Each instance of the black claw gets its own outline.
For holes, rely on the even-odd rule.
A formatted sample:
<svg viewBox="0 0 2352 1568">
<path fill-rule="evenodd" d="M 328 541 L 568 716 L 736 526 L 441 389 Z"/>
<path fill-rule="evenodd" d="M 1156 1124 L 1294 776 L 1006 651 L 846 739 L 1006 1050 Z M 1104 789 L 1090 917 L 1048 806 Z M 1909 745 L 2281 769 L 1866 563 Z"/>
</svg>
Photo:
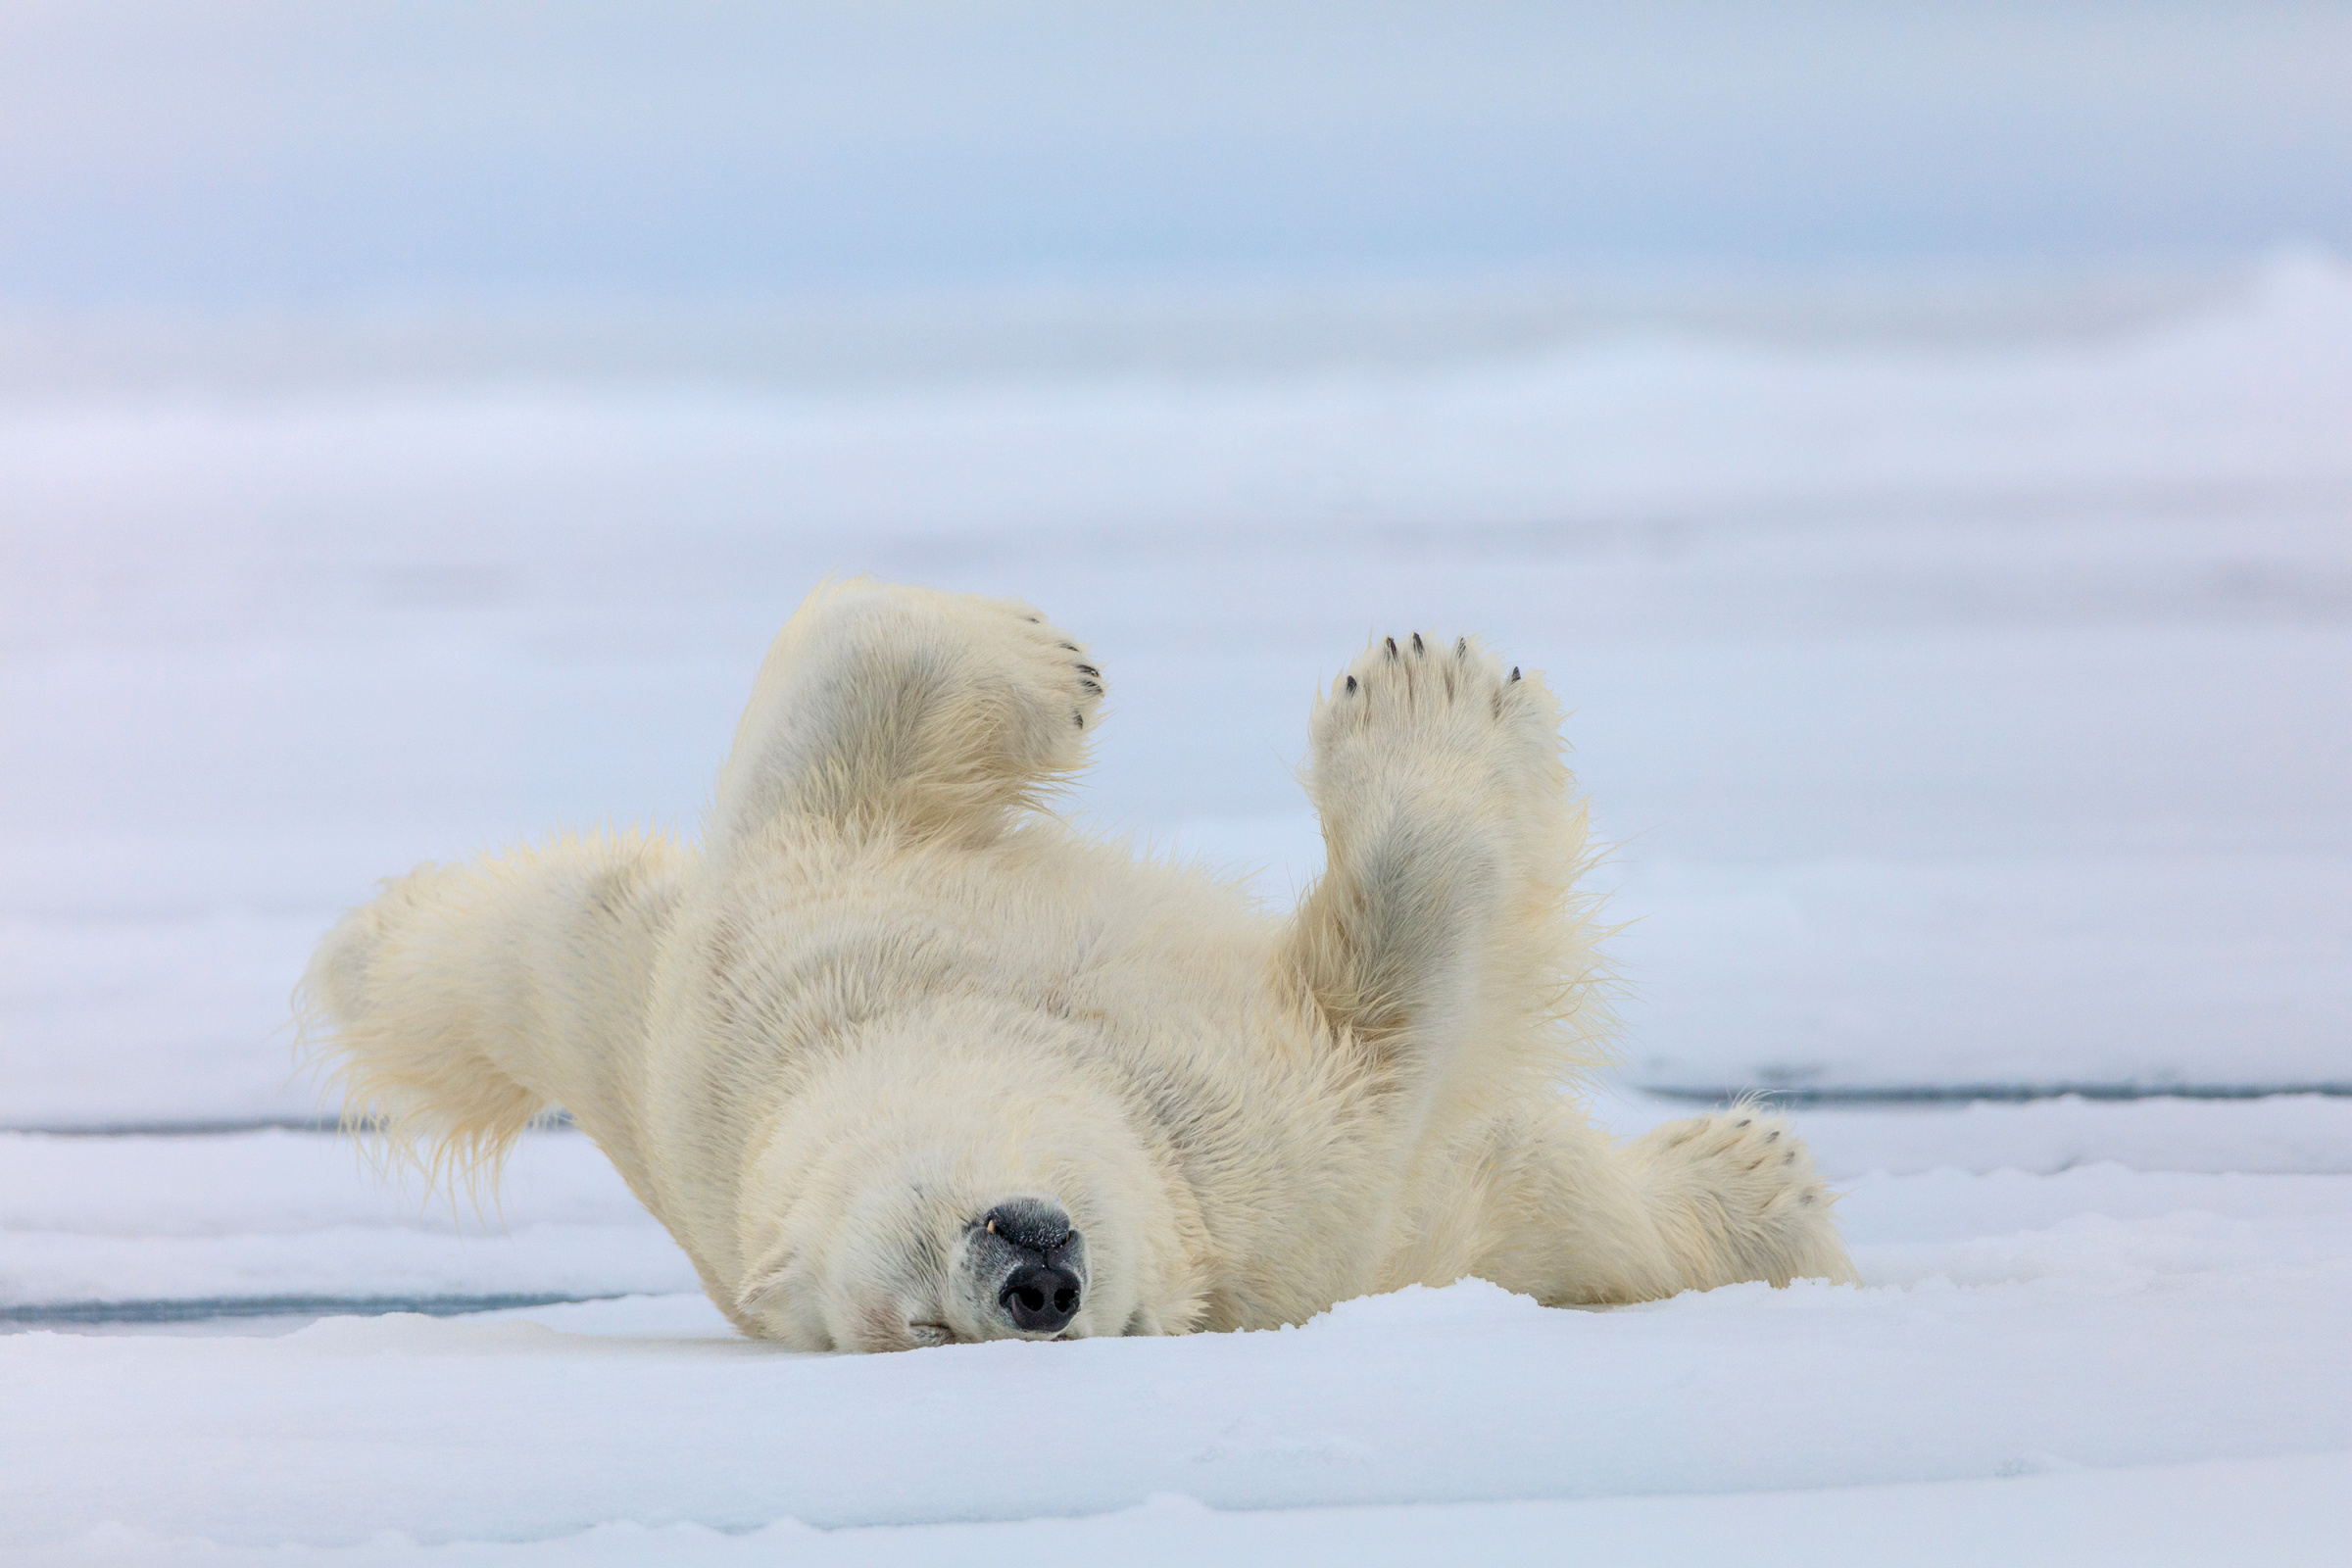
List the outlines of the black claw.
<svg viewBox="0 0 2352 1568">
<path fill-rule="evenodd" d="M 1042 624 L 1042 616 L 1030 615 L 1024 618 L 1030 623 Z"/>
<path fill-rule="evenodd" d="M 1074 666 L 1080 673 L 1092 677 L 1099 677 L 1101 672 L 1098 668 L 1084 663 L 1080 663 Z"/>
<path fill-rule="evenodd" d="M 1396 640 L 1392 636 L 1385 639 L 1386 654 L 1392 661 L 1397 657 L 1398 651 Z"/>
<path fill-rule="evenodd" d="M 1074 712 L 1074 723 L 1076 727 L 1083 728 L 1084 720 L 1082 712 Z"/>
<path fill-rule="evenodd" d="M 1455 653 L 1458 658 L 1467 658 L 1467 644 L 1466 636 L 1457 638 Z"/>
<path fill-rule="evenodd" d="M 1103 688 L 1097 682 L 1090 679 L 1082 679 L 1079 683 L 1082 688 L 1098 695 L 1102 694 Z"/>
<path fill-rule="evenodd" d="M 1411 641 L 1413 649 L 1417 656 L 1422 655 L 1426 652 L 1421 635 L 1417 632 L 1412 634 Z"/>
<path fill-rule="evenodd" d="M 1516 682 L 1522 680 L 1522 674 L 1521 670 L 1518 666 L 1514 666 L 1511 671 L 1509 678 L 1510 682 Z"/>
<path fill-rule="evenodd" d="M 1353 694 L 1357 689 L 1358 683 L 1356 677 L 1349 675 L 1346 679 L 1346 691 L 1349 694 Z"/>
<path fill-rule="evenodd" d="M 1072 644 L 1065 641 L 1058 645 L 1063 649 L 1075 653 L 1082 652 L 1078 645 Z"/>
</svg>

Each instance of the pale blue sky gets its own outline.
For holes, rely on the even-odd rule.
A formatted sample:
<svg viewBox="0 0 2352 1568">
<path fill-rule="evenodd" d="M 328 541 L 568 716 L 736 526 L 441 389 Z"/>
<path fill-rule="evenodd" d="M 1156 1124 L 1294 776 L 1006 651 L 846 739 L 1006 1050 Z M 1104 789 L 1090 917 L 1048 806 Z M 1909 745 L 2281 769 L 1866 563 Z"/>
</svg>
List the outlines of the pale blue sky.
<svg viewBox="0 0 2352 1568">
<path fill-rule="evenodd" d="M 702 298 L 863 288 L 1461 274 L 1537 270 L 2214 261 L 2291 241 L 2352 241 L 2352 4 L 1626 4 L 1184 2 L 1173 4 L 876 0 L 823 4 L 107 3 L 0 3 L 0 304 L 581 297 Z"/>
</svg>

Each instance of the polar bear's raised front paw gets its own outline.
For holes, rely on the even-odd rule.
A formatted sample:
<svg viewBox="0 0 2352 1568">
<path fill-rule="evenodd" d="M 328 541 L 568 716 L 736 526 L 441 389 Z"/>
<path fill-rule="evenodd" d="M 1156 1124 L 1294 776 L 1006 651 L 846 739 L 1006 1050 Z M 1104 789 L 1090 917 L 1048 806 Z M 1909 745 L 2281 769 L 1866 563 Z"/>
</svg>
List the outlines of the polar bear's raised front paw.
<svg viewBox="0 0 2352 1568">
<path fill-rule="evenodd" d="M 1313 776 L 1318 803 L 1328 814 L 1385 794 L 1410 777 L 1421 795 L 1432 785 L 1446 796 L 1467 788 L 1493 805 L 1494 796 L 1533 803 L 1562 795 L 1567 777 L 1559 762 L 1558 712 L 1541 679 L 1505 664 L 1471 639 L 1415 634 L 1376 638 L 1318 703 L 1313 721 Z"/>
<path fill-rule="evenodd" d="M 1045 688 L 1061 694 L 1072 729 L 1083 731 L 1094 727 L 1105 691 L 1104 677 L 1082 645 L 1024 605 L 1005 604 L 1003 609 L 1018 625 L 1008 629 L 1025 656 L 1032 678 Z"/>
<path fill-rule="evenodd" d="M 1083 766 L 1106 684 L 1083 646 L 1025 604 L 857 579 L 820 588 L 786 624 L 768 655 L 720 781 L 712 838 L 739 840 L 784 812 L 854 822 L 889 821 L 924 833 L 995 830 L 1008 809 L 1036 806 L 1054 785 Z"/>
<path fill-rule="evenodd" d="M 1313 712 L 1308 786 L 1322 821 L 1328 867 L 1297 922 L 1301 970 L 1329 1016 L 1367 1039 L 1415 1042 L 1408 1058 L 1432 1087 L 1447 1074 L 1506 1072 L 1493 1043 L 1508 1034 L 1461 1026 L 1471 1016 L 1525 1016 L 1567 993 L 1578 961 L 1560 906 L 1582 846 L 1582 824 L 1570 807 L 1555 706 L 1541 677 L 1504 663 L 1470 639 L 1411 634 L 1376 638 L 1321 697 Z"/>
<path fill-rule="evenodd" d="M 1454 638 L 1448 646 L 1415 632 L 1400 642 L 1395 635 L 1379 638 L 1348 667 L 1317 709 L 1314 737 L 1319 754 L 1376 735 L 1385 752 L 1417 741 L 1450 752 L 1481 752 L 1521 704 L 1514 702 L 1525 677 L 1517 666 L 1509 668 L 1466 638 Z"/>
</svg>

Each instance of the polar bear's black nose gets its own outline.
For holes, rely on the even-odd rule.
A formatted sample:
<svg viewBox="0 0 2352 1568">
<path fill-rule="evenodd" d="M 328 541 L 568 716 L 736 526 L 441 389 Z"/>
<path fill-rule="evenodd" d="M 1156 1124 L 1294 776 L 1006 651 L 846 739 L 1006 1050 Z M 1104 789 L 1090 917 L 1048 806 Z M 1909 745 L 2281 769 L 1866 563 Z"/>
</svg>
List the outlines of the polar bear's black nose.
<svg viewBox="0 0 2352 1568">
<path fill-rule="evenodd" d="M 1057 1203 L 1039 1198 L 1019 1198 L 997 1204 L 984 1218 L 984 1229 L 1019 1249 L 1045 1255 L 1066 1247 L 1072 1235 L 1069 1214 Z"/>
<path fill-rule="evenodd" d="M 1015 1331 L 1024 1334 L 1056 1334 L 1069 1325 L 1081 1309 L 1088 1277 L 1087 1250 L 1084 1238 L 1072 1227 L 1067 1209 L 1049 1198 L 1027 1196 L 1006 1199 L 993 1205 L 982 1218 L 974 1260 L 998 1281 L 996 1304 Z"/>
<path fill-rule="evenodd" d="M 1083 1286 L 1077 1275 L 1057 1265 L 1026 1261 L 1012 1271 L 1000 1294 L 999 1301 L 1018 1329 L 1025 1333 L 1054 1333 L 1067 1326 L 1080 1307 Z"/>
</svg>

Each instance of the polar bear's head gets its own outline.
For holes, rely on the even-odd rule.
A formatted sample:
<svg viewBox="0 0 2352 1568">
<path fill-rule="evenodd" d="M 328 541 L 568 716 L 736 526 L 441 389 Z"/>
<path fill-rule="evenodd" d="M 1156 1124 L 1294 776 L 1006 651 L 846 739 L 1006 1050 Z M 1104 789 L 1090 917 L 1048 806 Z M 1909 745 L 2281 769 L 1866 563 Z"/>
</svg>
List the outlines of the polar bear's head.
<svg viewBox="0 0 2352 1568">
<path fill-rule="evenodd" d="M 888 1069 L 889 1053 L 858 1052 L 797 1096 L 755 1160 L 742 1209 L 748 1268 L 738 1309 L 760 1333 L 800 1348 L 880 1350 L 1010 1338 L 1040 1340 L 1164 1332 L 1191 1315 L 1192 1251 L 1170 1180 L 1113 1096 L 996 1056 L 961 1060 L 933 1047 L 918 1078 Z"/>
</svg>

